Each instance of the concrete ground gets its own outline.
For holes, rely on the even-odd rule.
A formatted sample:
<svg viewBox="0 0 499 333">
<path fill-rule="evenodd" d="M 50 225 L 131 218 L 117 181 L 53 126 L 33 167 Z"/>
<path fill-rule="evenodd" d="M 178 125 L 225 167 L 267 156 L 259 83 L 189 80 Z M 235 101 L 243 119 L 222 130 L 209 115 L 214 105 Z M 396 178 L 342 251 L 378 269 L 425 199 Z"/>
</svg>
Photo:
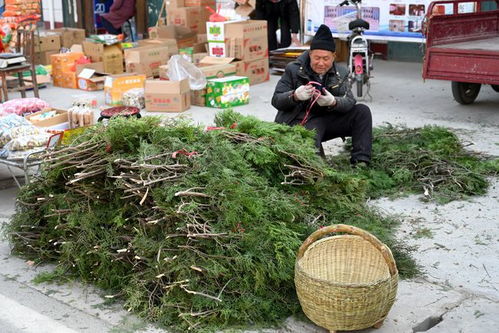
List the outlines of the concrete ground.
<svg viewBox="0 0 499 333">
<path fill-rule="evenodd" d="M 418 248 L 413 256 L 422 267 L 425 277 L 416 279 L 400 281 L 397 299 L 383 326 L 379 330 L 367 329 L 361 332 L 394 333 L 420 332 L 443 333 L 472 333 L 495 332 L 499 331 L 499 224 L 499 180 L 494 178 L 486 195 L 443 205 L 422 202 L 417 195 L 395 200 L 382 199 L 370 203 L 386 214 L 399 216 L 403 222 L 397 236 Z M 139 320 L 122 309 L 119 304 L 107 305 L 104 293 L 89 286 L 76 283 L 61 285 L 41 284 L 36 286 L 31 279 L 42 271 L 51 270 L 51 266 L 35 267 L 20 258 L 10 255 L 8 242 L 0 242 L 0 333 L 27 332 L 163 332 Z M 366 102 L 372 109 L 375 126 L 385 123 L 402 124 L 412 127 L 435 124 L 452 128 L 471 150 L 499 157 L 499 95 L 488 86 L 484 86 L 476 102 L 465 107 L 453 101 L 449 81 L 423 81 L 421 77 L 421 64 L 376 60 L 371 90 L 372 101 Z M 264 120 L 272 121 L 276 112 L 270 104 L 272 92 L 279 77 L 271 76 L 270 82 L 251 87 L 251 104 L 235 108 L 238 112 L 254 115 Z M 0 187 L 0 223 L 7 223 L 14 210 L 16 190 L 5 169 L 0 167 Z M 41 89 L 41 96 L 55 107 L 69 108 L 73 96 L 83 92 L 57 88 Z M 263 332 L 326 332 L 325 330 L 290 318 L 280 328 Z M 217 109 L 194 107 L 182 114 L 201 124 L 211 124 Z M 341 145 L 340 139 L 327 144 L 326 150 L 332 153 Z M 414 235 L 424 229 L 427 237 L 418 238 Z M 103 102 L 103 93 L 97 93 L 99 100 Z M 171 118 L 177 114 L 165 114 Z"/>
</svg>

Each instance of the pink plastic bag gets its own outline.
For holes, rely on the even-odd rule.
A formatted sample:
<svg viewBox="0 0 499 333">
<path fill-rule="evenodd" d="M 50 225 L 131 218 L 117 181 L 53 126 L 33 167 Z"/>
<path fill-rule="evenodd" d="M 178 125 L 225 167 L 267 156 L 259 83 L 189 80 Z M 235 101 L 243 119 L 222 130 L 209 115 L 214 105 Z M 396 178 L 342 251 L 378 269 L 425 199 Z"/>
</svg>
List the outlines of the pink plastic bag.
<svg viewBox="0 0 499 333">
<path fill-rule="evenodd" d="M 0 114 L 15 114 L 20 116 L 31 113 L 36 112 L 49 107 L 48 103 L 38 98 L 19 98 L 17 99 L 10 100 L 0 105 Z"/>
</svg>

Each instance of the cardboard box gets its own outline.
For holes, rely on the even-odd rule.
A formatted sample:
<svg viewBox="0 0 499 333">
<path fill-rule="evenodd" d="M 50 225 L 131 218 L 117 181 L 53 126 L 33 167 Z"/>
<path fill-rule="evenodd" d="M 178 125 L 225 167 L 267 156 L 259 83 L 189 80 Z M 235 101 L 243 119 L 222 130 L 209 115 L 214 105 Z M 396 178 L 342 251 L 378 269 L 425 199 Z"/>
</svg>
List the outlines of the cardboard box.
<svg viewBox="0 0 499 333">
<path fill-rule="evenodd" d="M 209 52 L 211 56 L 228 57 L 233 57 L 245 61 L 260 59 L 268 56 L 267 21 L 261 20 L 249 20 L 245 21 L 213 22 L 207 22 L 207 30 L 209 45 Z"/>
<path fill-rule="evenodd" d="M 124 69 L 123 64 L 123 53 L 121 48 L 118 44 L 107 46 L 100 43 L 96 43 L 88 41 L 83 41 L 83 47 L 84 53 L 91 58 L 92 62 L 104 62 L 104 71 L 111 74 L 119 74 L 123 73 Z"/>
<path fill-rule="evenodd" d="M 146 79 L 145 75 L 141 75 L 125 73 L 126 74 L 113 75 L 107 76 L 104 83 L 105 103 L 109 105 L 122 105 L 122 97 L 125 92 L 131 89 L 136 88 L 144 88 L 144 86 Z"/>
<path fill-rule="evenodd" d="M 248 17 L 252 14 L 256 7 L 256 0 L 249 0 L 246 4 L 236 7 L 235 12 L 241 16 Z"/>
<path fill-rule="evenodd" d="M 57 29 L 53 29 L 49 31 L 57 33 L 61 36 L 60 37 L 61 46 L 66 48 L 70 48 L 75 44 L 81 44 L 85 39 L 85 30 L 83 29 L 71 28 L 59 28 Z"/>
<path fill-rule="evenodd" d="M 244 76 L 248 77 L 250 81 L 250 85 L 261 83 L 269 80 L 269 58 L 263 58 L 255 60 L 247 61 L 239 61 L 235 62 L 236 65 L 237 75 Z"/>
<path fill-rule="evenodd" d="M 162 80 L 169 80 L 169 78 L 167 74 L 168 69 L 168 65 L 163 65 L 159 67 L 159 78 Z"/>
<path fill-rule="evenodd" d="M 79 74 L 82 70 L 86 68 L 95 70 L 97 72 L 104 72 L 104 66 L 103 62 L 96 62 L 98 63 L 80 64 L 76 65 L 76 73 Z"/>
<path fill-rule="evenodd" d="M 197 65 L 201 70 L 207 79 L 221 78 L 229 76 L 234 76 L 236 73 L 236 65 L 231 63 L 233 59 L 229 58 L 203 57 Z M 191 90 L 191 104 L 199 106 L 206 106 L 206 88 L 199 90 Z"/>
<path fill-rule="evenodd" d="M 183 0 L 165 0 L 165 5 L 168 13 L 169 8 L 170 9 L 186 7 L 185 5 L 185 1 Z"/>
<path fill-rule="evenodd" d="M 208 42 L 208 38 L 206 37 L 209 36 L 205 33 L 206 34 L 197 34 L 197 43 L 206 43 Z"/>
<path fill-rule="evenodd" d="M 193 46 L 185 48 L 179 49 L 178 54 L 187 56 L 191 61 L 191 62 L 195 62 L 193 60 L 193 55 L 197 53 L 206 53 L 206 44 L 197 44 Z"/>
<path fill-rule="evenodd" d="M 225 25 L 229 23 L 230 21 L 228 22 L 206 22 L 207 30 L 206 28 L 207 34 L 207 41 L 210 42 L 224 42 L 225 40 Z"/>
<path fill-rule="evenodd" d="M 77 76 L 75 72 L 61 72 L 54 75 L 53 73 L 53 85 L 59 87 L 73 89 L 77 89 Z"/>
<path fill-rule="evenodd" d="M 206 90 L 206 106 L 221 108 L 225 108 L 247 104 L 249 103 L 250 89 L 249 80 L 247 77 L 237 76 L 230 76 L 228 77 L 220 78 L 208 80 Z"/>
<path fill-rule="evenodd" d="M 173 39 L 146 39 L 140 40 L 138 41 L 138 45 L 139 47 L 143 47 L 147 46 L 156 47 L 161 46 L 168 47 L 170 54 L 176 54 L 178 53 L 178 49 L 177 42 L 176 40 L 172 38 Z M 126 49 L 125 52 L 125 56 L 126 58 L 127 51 Z"/>
<path fill-rule="evenodd" d="M 170 25 L 166 26 L 161 26 L 153 27 L 149 28 L 148 32 L 151 39 L 175 39 L 177 43 L 178 48 L 182 48 L 192 46 L 197 43 L 197 38 L 196 33 L 185 27 L 177 25 Z"/>
<path fill-rule="evenodd" d="M 185 7 L 204 7 L 208 6 L 214 9 L 216 5 L 216 0 L 184 0 L 184 3 Z"/>
<path fill-rule="evenodd" d="M 191 105 L 200 106 L 204 107 L 206 104 L 206 88 L 199 90 L 191 90 L 190 97 L 190 99 Z"/>
<path fill-rule="evenodd" d="M 54 72 L 54 70 L 68 71 L 70 66 L 74 65 L 75 61 L 79 59 L 84 56 L 84 54 L 80 52 L 72 52 L 68 53 L 60 53 L 51 55 L 52 72 Z"/>
<path fill-rule="evenodd" d="M 203 52 L 199 53 L 193 53 L 192 56 L 192 62 L 197 66 L 201 61 L 203 59 L 208 56 L 208 53 L 206 52 Z"/>
<path fill-rule="evenodd" d="M 209 57 L 205 57 L 199 62 L 198 67 L 203 73 L 207 79 L 221 78 L 229 76 L 233 76 L 236 75 L 237 68 L 235 64 L 232 64 L 233 58 L 223 58 Z"/>
<path fill-rule="evenodd" d="M 230 47 L 231 51 L 230 56 L 242 60 L 253 60 L 265 57 L 268 57 L 267 21 L 263 20 L 249 20 L 247 21 L 237 22 L 226 25 L 225 30 L 226 39 L 227 38 L 231 40 L 231 45 Z"/>
<path fill-rule="evenodd" d="M 85 68 L 77 76 L 77 84 L 79 89 L 87 91 L 92 91 L 103 90 L 104 86 L 105 80 L 108 74 L 96 71 L 95 69 Z"/>
<path fill-rule="evenodd" d="M 39 35 L 35 35 L 35 43 L 34 47 L 35 53 L 37 52 L 52 51 L 59 51 L 61 47 L 61 43 L 59 34 L 52 32 L 40 32 Z"/>
<path fill-rule="evenodd" d="M 24 117 L 28 120 L 34 125 L 38 127 L 48 127 L 68 122 L 68 112 L 65 110 L 52 108 L 50 109 L 44 109 L 44 110 L 27 115 Z M 38 116 L 48 111 L 56 111 L 56 115 L 52 117 L 40 120 L 32 120 Z"/>
<path fill-rule="evenodd" d="M 51 76 L 49 75 L 36 75 L 36 79 L 37 83 L 39 86 L 42 85 L 49 83 L 51 83 Z M 24 81 L 28 83 L 32 83 L 32 77 L 30 76 L 26 76 L 25 78 L 24 76 Z M 16 79 L 17 81 L 17 78 Z"/>
<path fill-rule="evenodd" d="M 229 46 L 229 42 L 209 42 L 208 45 L 208 52 L 210 56 L 215 57 L 222 57 L 220 58 L 230 57 Z"/>
<path fill-rule="evenodd" d="M 34 61 L 36 65 L 50 65 L 51 63 L 51 55 L 59 53 L 58 52 L 58 50 L 52 50 L 50 51 L 36 52 L 34 55 Z"/>
<path fill-rule="evenodd" d="M 127 72 L 133 72 L 139 74 L 144 74 L 148 77 L 159 77 L 159 66 L 164 65 L 167 63 L 170 57 L 171 53 L 168 47 L 162 46 L 155 47 L 151 46 L 146 46 L 126 50 L 125 58 L 126 68 Z"/>
<path fill-rule="evenodd" d="M 158 112 L 181 112 L 190 108 L 190 88 L 188 78 L 180 81 L 152 80 L 147 80 L 145 86 L 145 102 L 147 111 Z"/>
<path fill-rule="evenodd" d="M 181 8 L 171 8 L 168 13 L 167 20 L 168 25 L 178 25 L 183 26 L 195 32 L 203 34 L 206 33 L 206 23 L 208 15 L 204 8 L 198 7 L 185 7 Z"/>
</svg>

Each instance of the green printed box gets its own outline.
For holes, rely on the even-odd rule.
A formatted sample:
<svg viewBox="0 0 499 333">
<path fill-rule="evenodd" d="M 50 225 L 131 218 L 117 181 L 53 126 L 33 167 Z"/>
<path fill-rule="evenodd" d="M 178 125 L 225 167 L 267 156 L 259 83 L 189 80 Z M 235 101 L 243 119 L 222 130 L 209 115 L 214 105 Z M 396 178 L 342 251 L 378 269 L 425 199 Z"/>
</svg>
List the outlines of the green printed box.
<svg viewBox="0 0 499 333">
<path fill-rule="evenodd" d="M 248 104 L 249 102 L 250 89 L 249 78 L 242 76 L 230 76 L 222 78 L 207 80 L 206 93 L 206 106 L 220 108 L 226 108 L 241 105 Z"/>
</svg>

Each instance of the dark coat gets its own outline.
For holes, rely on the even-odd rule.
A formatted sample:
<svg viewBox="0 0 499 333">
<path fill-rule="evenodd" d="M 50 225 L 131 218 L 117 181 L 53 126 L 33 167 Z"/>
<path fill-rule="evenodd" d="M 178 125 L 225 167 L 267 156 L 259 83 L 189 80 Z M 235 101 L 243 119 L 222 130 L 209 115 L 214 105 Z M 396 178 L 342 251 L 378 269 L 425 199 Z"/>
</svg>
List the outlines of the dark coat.
<svg viewBox="0 0 499 333">
<path fill-rule="evenodd" d="M 317 74 L 314 73 L 310 66 L 309 51 L 306 51 L 295 61 L 287 65 L 284 74 L 279 81 L 274 92 L 272 99 L 272 104 L 278 111 L 275 121 L 279 123 L 284 123 L 290 125 L 301 115 L 305 114 L 309 101 L 298 102 L 293 99 L 293 94 L 295 89 L 302 85 L 306 85 L 310 81 L 320 81 Z M 323 77 L 322 84 L 336 98 L 337 104 L 333 107 L 322 107 L 315 105 L 312 109 L 312 114 L 332 112 L 348 112 L 354 107 L 356 101 L 351 91 L 348 76 L 348 71 L 344 66 L 334 63 L 332 67 Z"/>
<path fill-rule="evenodd" d="M 114 0 L 110 8 L 109 13 L 101 14 L 101 16 L 111 23 L 116 29 L 120 29 L 124 22 L 125 22 L 129 19 L 135 15 L 136 10 L 135 6 L 137 1 L 133 0 Z"/>
</svg>

